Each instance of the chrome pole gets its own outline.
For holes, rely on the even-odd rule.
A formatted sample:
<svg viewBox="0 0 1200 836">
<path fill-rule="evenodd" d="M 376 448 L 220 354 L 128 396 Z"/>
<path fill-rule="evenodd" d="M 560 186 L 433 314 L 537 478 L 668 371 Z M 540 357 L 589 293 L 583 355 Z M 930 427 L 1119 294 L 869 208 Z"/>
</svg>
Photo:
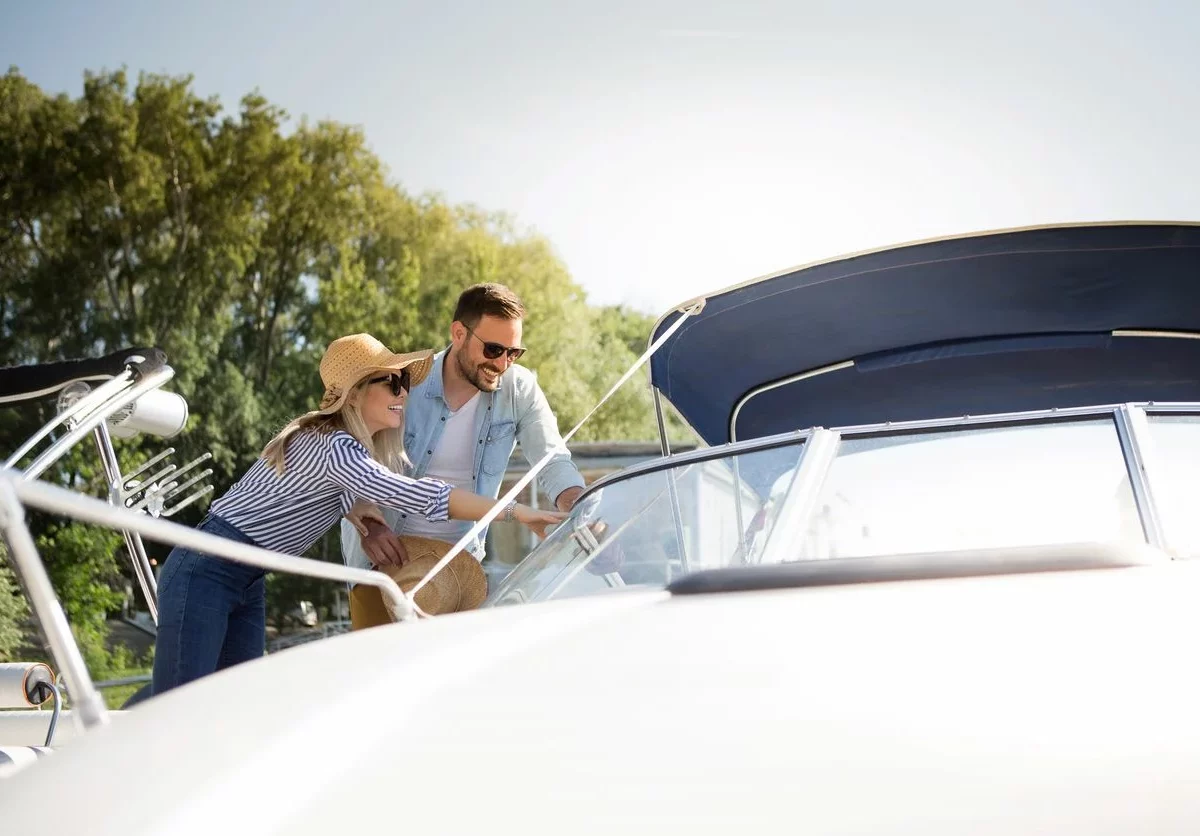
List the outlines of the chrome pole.
<svg viewBox="0 0 1200 836">
<path fill-rule="evenodd" d="M 1159 506 L 1155 499 L 1153 487 L 1157 480 L 1152 477 L 1157 468 L 1154 459 L 1154 445 L 1145 411 L 1134 404 L 1123 404 L 1113 413 L 1133 495 L 1147 541 L 1151 545 L 1172 554 Z"/>
<path fill-rule="evenodd" d="M 653 397 L 657 423 L 660 436 L 660 447 L 662 456 L 666 457 L 670 455 L 670 445 L 665 424 L 665 418 L 661 400 L 661 392 L 651 383 Z"/>
<path fill-rule="evenodd" d="M 676 470 L 670 469 L 666 473 L 671 509 L 678 549 L 678 555 L 681 573 L 687 574 L 689 563 L 687 553 L 687 546 L 683 524 L 681 507 L 676 480 Z M 666 565 L 668 571 L 667 582 L 671 579 L 669 571 L 671 565 L 669 561 Z"/>
<path fill-rule="evenodd" d="M 18 497 L 11 477 L 0 478 L 0 527 L 16 572 L 30 601 L 43 635 L 59 671 L 66 681 L 73 709 L 77 712 L 86 728 L 108 724 L 109 719 L 103 698 L 94 685 L 46 571 L 38 555 L 35 544 L 24 519 L 24 510 Z"/>
<path fill-rule="evenodd" d="M 157 598 L 157 584 L 142 540 L 139 533 L 122 528 L 122 533 L 132 565 L 152 619 L 157 626 L 158 621 Z M 110 485 L 110 501 L 117 507 L 121 507 L 121 489 L 123 478 L 113 444 L 106 423 L 101 423 L 94 429 L 94 435 L 106 475 Z"/>
</svg>

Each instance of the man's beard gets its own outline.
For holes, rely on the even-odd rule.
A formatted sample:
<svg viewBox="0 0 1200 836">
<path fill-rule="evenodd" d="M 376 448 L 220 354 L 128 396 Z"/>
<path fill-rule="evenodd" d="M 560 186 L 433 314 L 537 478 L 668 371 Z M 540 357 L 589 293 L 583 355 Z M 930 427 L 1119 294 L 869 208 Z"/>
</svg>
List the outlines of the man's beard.
<svg viewBox="0 0 1200 836">
<path fill-rule="evenodd" d="M 474 367 L 469 366 L 463 355 L 459 352 L 455 358 L 459 369 L 464 378 L 481 391 L 486 392 L 495 391 L 499 385 L 501 370 L 492 369 L 496 374 L 495 380 L 489 381 L 483 374 L 484 363 Z"/>
</svg>

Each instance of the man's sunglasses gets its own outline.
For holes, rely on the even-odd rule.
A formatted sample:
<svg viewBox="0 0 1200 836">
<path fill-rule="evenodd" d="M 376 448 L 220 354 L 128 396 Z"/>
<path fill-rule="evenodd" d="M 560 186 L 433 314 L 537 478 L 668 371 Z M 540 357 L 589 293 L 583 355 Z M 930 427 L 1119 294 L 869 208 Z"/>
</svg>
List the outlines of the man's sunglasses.
<svg viewBox="0 0 1200 836">
<path fill-rule="evenodd" d="M 393 396 L 397 396 L 403 391 L 410 391 L 411 377 L 408 369 L 403 369 L 399 372 L 372 378 L 368 382 L 372 384 L 390 382 L 391 392 Z"/>
<path fill-rule="evenodd" d="M 497 359 L 506 353 L 513 362 L 517 360 L 527 351 L 524 348 L 508 347 L 498 343 L 486 341 L 476 335 L 471 328 L 464 325 L 469 334 L 479 340 L 483 345 L 483 353 L 486 358 L 493 360 Z"/>
</svg>

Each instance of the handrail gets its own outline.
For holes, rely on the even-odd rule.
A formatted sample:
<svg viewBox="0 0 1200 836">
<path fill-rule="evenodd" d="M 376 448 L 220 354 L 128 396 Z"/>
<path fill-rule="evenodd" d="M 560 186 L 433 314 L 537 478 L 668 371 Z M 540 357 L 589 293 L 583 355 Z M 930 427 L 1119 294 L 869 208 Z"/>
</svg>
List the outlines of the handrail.
<svg viewBox="0 0 1200 836">
<path fill-rule="evenodd" d="M 394 580 L 384 573 L 295 556 L 234 541 L 167 520 L 116 507 L 106 502 L 46 483 L 21 479 L 19 473 L 0 471 L 0 482 L 10 483 L 21 503 L 47 512 L 68 515 L 78 520 L 107 527 L 128 529 L 157 541 L 180 546 L 272 571 L 281 571 L 327 580 L 378 587 L 396 616 L 411 617 L 408 601 Z"/>
<path fill-rule="evenodd" d="M 152 570 L 150 561 L 140 537 L 131 531 L 121 530 L 135 575 L 143 594 L 151 618 L 157 626 L 158 616 L 157 582 Z M 103 468 L 110 485 L 119 484 L 121 478 L 119 462 L 108 431 L 107 424 L 102 422 L 95 427 L 93 431 Z M 110 503 L 113 499 L 112 494 L 114 489 L 110 487 Z"/>
<path fill-rule="evenodd" d="M 149 682 L 153 679 L 151 674 L 140 674 L 131 676 L 97 682 L 94 685 L 99 689 L 145 684 Z"/>
</svg>

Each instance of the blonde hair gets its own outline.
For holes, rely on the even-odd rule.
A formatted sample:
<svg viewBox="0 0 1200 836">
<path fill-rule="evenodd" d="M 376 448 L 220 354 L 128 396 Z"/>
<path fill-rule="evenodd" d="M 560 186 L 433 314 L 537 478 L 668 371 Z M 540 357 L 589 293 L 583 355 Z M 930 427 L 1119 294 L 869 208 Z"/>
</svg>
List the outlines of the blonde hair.
<svg viewBox="0 0 1200 836">
<path fill-rule="evenodd" d="M 261 456 L 281 477 L 284 473 L 287 444 L 296 433 L 303 432 L 330 433 L 339 430 L 345 431 L 365 446 L 372 458 L 398 473 L 409 474 L 413 467 L 404 447 L 404 413 L 400 412 L 401 420 L 399 427 L 379 431 L 372 436 L 362 415 L 357 396 L 368 386 L 368 378 L 364 377 L 351 389 L 339 410 L 331 414 L 325 414 L 319 411 L 309 412 L 292 420 L 264 447 Z"/>
</svg>

